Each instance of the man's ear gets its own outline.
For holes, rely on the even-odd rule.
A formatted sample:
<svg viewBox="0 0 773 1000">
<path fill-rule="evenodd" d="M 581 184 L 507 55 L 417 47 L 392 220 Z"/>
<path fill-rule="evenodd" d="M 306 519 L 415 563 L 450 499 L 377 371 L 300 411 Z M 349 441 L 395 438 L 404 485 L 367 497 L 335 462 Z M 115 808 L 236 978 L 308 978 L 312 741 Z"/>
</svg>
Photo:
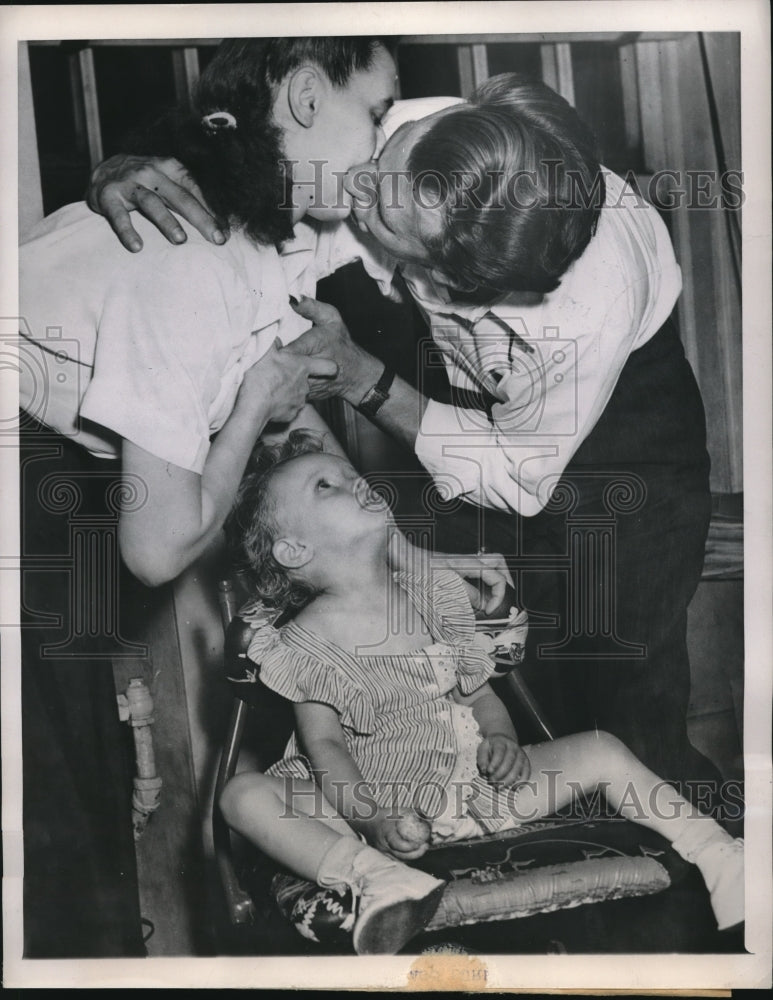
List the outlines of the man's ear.
<svg viewBox="0 0 773 1000">
<path fill-rule="evenodd" d="M 308 564 L 313 557 L 315 551 L 312 546 L 296 538 L 280 538 L 275 540 L 272 546 L 272 553 L 277 562 L 284 567 L 290 569 L 299 569 Z"/>
<path fill-rule="evenodd" d="M 319 111 L 323 93 L 323 87 L 319 69 L 313 66 L 302 66 L 291 74 L 288 83 L 287 97 L 289 108 L 294 119 L 305 128 L 311 127 Z"/>
</svg>

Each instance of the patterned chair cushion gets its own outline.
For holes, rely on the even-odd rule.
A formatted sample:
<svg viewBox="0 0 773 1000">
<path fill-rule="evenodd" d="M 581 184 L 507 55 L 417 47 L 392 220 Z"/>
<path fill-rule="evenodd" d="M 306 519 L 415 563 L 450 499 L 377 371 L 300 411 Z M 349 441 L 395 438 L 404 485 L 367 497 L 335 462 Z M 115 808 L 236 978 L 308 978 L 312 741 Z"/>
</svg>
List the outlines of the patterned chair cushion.
<svg viewBox="0 0 773 1000">
<path fill-rule="evenodd" d="M 426 930 L 430 932 L 486 922 L 515 920 L 583 905 L 662 892 L 683 878 L 688 867 L 658 834 L 619 818 L 573 819 L 557 817 L 524 825 L 517 830 L 433 848 L 413 865 L 449 882 L 440 906 Z M 353 920 L 351 893 L 321 888 L 281 871 L 272 878 L 271 889 L 279 910 L 303 937 L 335 948 L 345 946 Z"/>
</svg>

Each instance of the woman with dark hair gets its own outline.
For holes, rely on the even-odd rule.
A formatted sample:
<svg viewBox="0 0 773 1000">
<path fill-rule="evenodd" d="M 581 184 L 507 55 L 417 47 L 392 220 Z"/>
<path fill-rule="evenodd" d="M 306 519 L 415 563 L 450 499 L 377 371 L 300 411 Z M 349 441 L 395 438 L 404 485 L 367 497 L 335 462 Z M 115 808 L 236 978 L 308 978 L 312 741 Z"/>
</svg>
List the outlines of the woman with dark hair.
<svg viewBox="0 0 773 1000">
<path fill-rule="evenodd" d="M 142 955 L 131 812 L 131 789 L 117 710 L 111 656 L 126 655 L 132 623 L 100 627 L 121 605 L 115 554 L 72 548 L 72 532 L 85 517 L 95 532 L 116 521 L 121 553 L 131 571 L 147 585 L 172 579 L 218 538 L 255 440 L 270 423 L 291 421 L 305 404 L 311 379 L 330 377 L 337 367 L 325 359 L 301 358 L 281 349 L 309 325 L 291 312 L 278 247 L 303 215 L 339 218 L 349 213 L 346 199 L 331 200 L 341 181 L 334 175 L 376 151 L 379 120 L 393 99 L 395 70 L 389 51 L 375 39 L 299 39 L 271 41 L 239 40 L 223 44 L 202 77 L 192 110 L 164 123 L 166 148 L 178 155 L 232 236 L 226 245 L 212 245 L 180 221 L 186 245 L 174 251 L 149 223 L 142 229 L 146 253 L 128 258 L 105 223 L 81 203 L 60 209 L 29 234 L 20 250 L 21 368 L 22 607 L 25 923 L 25 958 Z M 313 179 L 324 193 L 315 207 L 306 188 Z M 286 176 L 279 162 L 283 156 L 294 162 Z M 71 560 L 70 574 L 61 572 L 62 560 Z"/>
<path fill-rule="evenodd" d="M 83 203 L 68 206 L 44 220 L 20 248 L 21 304 L 28 350 L 49 374 L 47 399 L 32 414 L 43 424 L 78 441 L 103 458 L 120 454 L 124 475 L 139 477 L 148 493 L 148 501 L 122 513 L 119 526 L 122 554 L 133 573 L 150 585 L 172 579 L 206 547 L 219 532 L 254 441 L 268 423 L 293 419 L 305 401 L 309 376 L 331 376 L 334 364 L 290 358 L 279 349 L 300 333 L 304 325 L 291 311 L 277 246 L 293 238 L 293 225 L 307 214 L 326 219 L 347 215 L 346 201 L 329 196 L 341 182 L 333 175 L 376 149 L 378 121 L 393 97 L 394 65 L 386 49 L 374 39 L 298 40 L 298 44 L 239 40 L 223 44 L 202 77 L 190 112 L 166 119 L 153 138 L 178 155 L 214 209 L 221 225 L 234 229 L 228 244 L 215 247 L 192 232 L 179 253 L 173 253 L 151 225 L 145 228 L 146 253 L 126 259 L 107 228 Z M 61 352 L 45 334 L 54 324 L 78 342 L 78 357 L 62 363 Z M 35 408 L 31 366 L 22 373 L 22 409 Z M 323 190 L 321 206 L 312 204 L 304 185 L 314 176 Z M 282 156 L 294 164 L 285 176 Z"/>
</svg>

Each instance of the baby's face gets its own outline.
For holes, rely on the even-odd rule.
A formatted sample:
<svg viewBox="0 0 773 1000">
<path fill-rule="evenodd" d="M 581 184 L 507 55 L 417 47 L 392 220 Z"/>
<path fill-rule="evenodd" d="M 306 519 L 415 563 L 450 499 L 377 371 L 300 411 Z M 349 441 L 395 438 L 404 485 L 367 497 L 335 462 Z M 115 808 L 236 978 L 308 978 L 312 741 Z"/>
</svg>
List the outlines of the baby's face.
<svg viewBox="0 0 773 1000">
<path fill-rule="evenodd" d="M 269 488 L 274 505 L 275 517 L 281 535 L 299 538 L 313 545 L 315 549 L 342 549 L 355 539 L 378 532 L 383 535 L 389 509 L 383 498 L 372 490 L 346 459 L 326 453 L 310 453 L 291 460 L 279 468 L 270 481 Z"/>
</svg>

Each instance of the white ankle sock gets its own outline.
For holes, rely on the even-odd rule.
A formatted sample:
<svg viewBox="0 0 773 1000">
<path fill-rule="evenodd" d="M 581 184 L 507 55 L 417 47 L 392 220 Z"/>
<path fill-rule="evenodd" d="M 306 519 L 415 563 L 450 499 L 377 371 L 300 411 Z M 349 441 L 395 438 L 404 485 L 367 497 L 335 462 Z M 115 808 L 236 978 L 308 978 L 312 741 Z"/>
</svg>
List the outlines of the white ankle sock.
<svg viewBox="0 0 773 1000">
<path fill-rule="evenodd" d="M 367 847 L 359 837 L 342 836 L 334 842 L 319 863 L 315 881 L 322 887 L 333 887 L 342 889 L 346 886 L 352 885 L 354 872 L 354 858 Z"/>
<path fill-rule="evenodd" d="M 720 930 L 728 928 L 744 920 L 744 853 L 742 840 L 736 840 L 715 822 L 708 817 L 686 820 L 686 828 L 671 846 L 687 861 L 693 863 L 699 868 L 711 897 L 712 907 Z"/>
<path fill-rule="evenodd" d="M 698 855 L 710 844 L 733 844 L 733 838 L 718 823 L 708 816 L 697 816 L 683 820 L 684 826 L 682 832 L 672 843 L 673 849 L 688 862 L 695 863 Z"/>
<path fill-rule="evenodd" d="M 720 931 L 744 921 L 744 848 L 743 841 L 739 839 L 726 843 L 714 842 L 709 844 L 697 855 L 695 863 L 701 872 L 711 897 L 712 906 Z"/>
</svg>

